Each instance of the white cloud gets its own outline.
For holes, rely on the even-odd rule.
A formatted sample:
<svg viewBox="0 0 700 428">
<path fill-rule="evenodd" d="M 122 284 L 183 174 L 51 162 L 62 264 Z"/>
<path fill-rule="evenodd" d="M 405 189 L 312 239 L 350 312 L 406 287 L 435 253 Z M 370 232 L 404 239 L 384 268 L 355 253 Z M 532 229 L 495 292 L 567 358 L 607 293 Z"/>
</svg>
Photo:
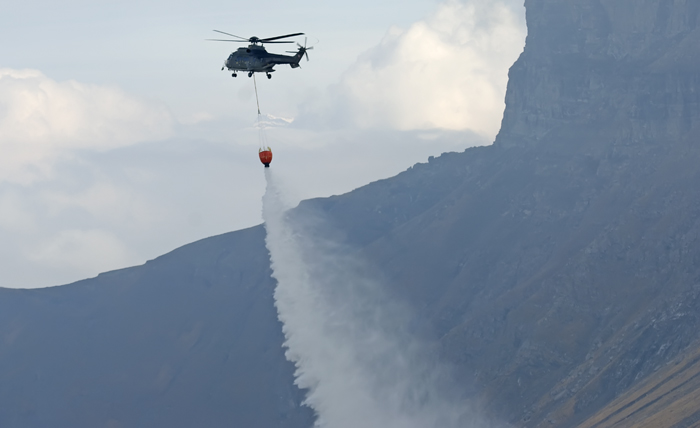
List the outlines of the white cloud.
<svg viewBox="0 0 700 428">
<path fill-rule="evenodd" d="M 123 242 L 111 233 L 106 231 L 97 229 L 87 230 L 63 230 L 31 249 L 26 255 L 28 259 L 53 267 L 70 268 L 76 273 L 80 273 L 84 275 L 92 275 L 126 265 L 130 262 L 127 249 Z"/>
<path fill-rule="evenodd" d="M 32 233 L 36 229 L 34 213 L 25 206 L 23 195 L 17 191 L 11 190 L 0 193 L 0 230 L 5 230 L 26 233 Z"/>
<path fill-rule="evenodd" d="M 440 5 L 431 16 L 410 26 L 407 30 L 392 28 L 379 45 L 359 57 L 358 61 L 344 74 L 333 97 L 345 101 L 341 115 L 348 116 L 354 125 L 364 128 L 389 128 L 401 130 L 411 130 L 439 128 L 453 130 L 471 130 L 487 138 L 493 138 L 498 131 L 503 112 L 508 70 L 523 49 L 526 32 L 523 7 L 510 0 L 450 0 Z"/>
<path fill-rule="evenodd" d="M 118 225 L 126 229 L 146 230 L 169 214 L 161 207 L 152 203 L 138 189 L 138 185 L 130 188 L 109 181 L 112 177 L 101 177 L 102 181 L 87 183 L 88 187 L 77 192 L 72 192 L 67 189 L 52 190 L 40 193 L 43 203 L 47 205 L 46 213 L 50 216 L 58 216 L 65 212 L 79 209 L 91 218 L 99 219 L 100 222 Z"/>
<path fill-rule="evenodd" d="M 142 141 L 162 139 L 171 135 L 172 118 L 165 108 L 150 105 L 127 94 L 118 88 L 87 84 L 74 81 L 57 82 L 34 70 L 16 70 L 4 68 L 0 70 L 0 150 L 4 154 L 0 159 L 0 181 L 27 183 L 48 175 L 54 161 L 71 156 L 71 150 L 80 149 L 104 150 L 136 143 Z"/>
<path fill-rule="evenodd" d="M 195 113 L 184 116 L 178 118 L 178 122 L 184 125 L 193 125 L 214 120 L 216 117 L 212 114 L 208 112 L 204 111 L 200 111 Z"/>
</svg>

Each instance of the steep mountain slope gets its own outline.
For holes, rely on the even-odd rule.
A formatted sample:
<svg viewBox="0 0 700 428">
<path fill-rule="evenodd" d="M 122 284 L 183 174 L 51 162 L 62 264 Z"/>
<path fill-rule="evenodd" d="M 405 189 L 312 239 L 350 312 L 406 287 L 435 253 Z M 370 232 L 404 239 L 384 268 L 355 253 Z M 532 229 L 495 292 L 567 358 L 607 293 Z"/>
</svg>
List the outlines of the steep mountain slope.
<svg viewBox="0 0 700 428">
<path fill-rule="evenodd" d="M 652 427 L 656 428 L 677 427 L 694 427 L 700 425 L 700 411 L 697 404 L 700 399 L 700 349 L 695 349 L 683 358 L 668 365 L 664 370 L 660 370 L 639 385 L 627 392 L 580 425 L 581 428 L 603 427 Z"/>
<path fill-rule="evenodd" d="M 351 231 L 360 217 L 369 230 L 389 230 L 383 234 L 348 234 L 348 242 L 365 245 L 366 254 L 384 273 L 399 298 L 408 298 L 417 310 L 417 319 L 430 324 L 443 345 L 445 358 L 456 366 L 462 382 L 483 394 L 481 399 L 492 412 L 524 426 L 573 426 L 687 350 L 699 339 L 700 289 L 700 196 L 693 186 L 700 178 L 695 167 L 700 158 L 696 149 L 656 156 L 648 163 L 642 159 L 615 159 L 614 148 L 601 159 L 575 153 L 568 155 L 525 148 L 486 148 L 468 149 L 465 154 L 449 154 L 384 182 L 376 183 L 345 197 L 307 203 L 335 218 L 338 229 Z M 422 187 L 421 183 L 446 183 L 435 198 Z M 413 203 L 424 212 L 412 217 L 406 215 Z M 372 203 L 355 204 L 353 197 Z"/>
<path fill-rule="evenodd" d="M 272 282 L 263 241 L 264 229 L 258 227 L 193 243 L 138 267 L 112 272 L 67 286 L 35 290 L 0 289 L 0 427 L 129 427 L 259 426 L 309 427 L 313 416 L 306 407 L 300 407 L 301 393 L 293 386 L 292 367 L 283 357 L 281 330 L 272 301 Z"/>
<path fill-rule="evenodd" d="M 345 195 L 303 202 L 294 216 L 323 215 L 336 229 L 334 237 L 354 247 L 382 273 L 389 289 L 414 307 L 417 330 L 440 341 L 443 358 L 454 366 L 456 375 L 491 413 L 518 426 L 606 426 L 619 423 L 652 426 L 661 419 L 678 427 L 696 424 L 695 375 L 700 326 L 700 149 L 700 4 L 691 0 L 526 0 L 529 31 L 525 52 L 511 70 L 503 126 L 494 145 L 445 155 Z M 308 426 L 311 416 L 299 403 L 300 393 L 292 387 L 292 368 L 282 358 L 280 329 L 271 301 L 272 286 L 261 227 L 196 242 L 150 263 L 68 286 L 44 290 L 0 290 L 0 426 L 43 426 L 47 420 L 65 421 L 65 425 L 182 426 L 226 420 L 265 426 Z"/>
</svg>

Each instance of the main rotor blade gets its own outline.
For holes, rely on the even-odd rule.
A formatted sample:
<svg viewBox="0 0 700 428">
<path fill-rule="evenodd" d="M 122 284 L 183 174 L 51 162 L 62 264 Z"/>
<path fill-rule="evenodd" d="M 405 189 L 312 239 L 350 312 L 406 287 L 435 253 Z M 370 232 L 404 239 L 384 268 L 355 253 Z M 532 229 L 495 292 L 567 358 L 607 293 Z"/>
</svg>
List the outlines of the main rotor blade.
<svg viewBox="0 0 700 428">
<path fill-rule="evenodd" d="M 252 43 L 248 40 L 239 40 L 219 39 L 204 39 L 207 41 L 220 41 L 229 42 L 248 43 Z M 294 43 L 290 41 L 273 41 L 271 42 L 264 42 L 267 43 Z M 262 40 L 257 42 L 262 43 Z"/>
<path fill-rule="evenodd" d="M 243 41 L 248 41 L 248 38 L 246 38 L 235 35 L 221 31 L 217 30 L 212 30 L 215 32 L 216 32 L 227 35 L 240 39 L 245 40 Z"/>
<path fill-rule="evenodd" d="M 294 34 L 290 34 L 281 36 L 272 37 L 263 39 L 260 39 L 260 42 L 268 43 L 270 41 L 279 39 L 284 38 L 297 36 L 305 34 L 303 33 L 292 33 Z"/>
</svg>

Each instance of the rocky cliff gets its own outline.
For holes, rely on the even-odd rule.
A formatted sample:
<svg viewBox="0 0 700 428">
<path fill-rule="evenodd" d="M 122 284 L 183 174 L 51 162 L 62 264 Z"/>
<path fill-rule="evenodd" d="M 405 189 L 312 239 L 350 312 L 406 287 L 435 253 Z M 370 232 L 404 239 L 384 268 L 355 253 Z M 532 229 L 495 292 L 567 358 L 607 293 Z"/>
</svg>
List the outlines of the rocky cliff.
<svg viewBox="0 0 700 428">
<path fill-rule="evenodd" d="M 358 242 L 392 280 L 397 295 L 407 296 L 440 338 L 446 359 L 459 368 L 462 383 L 479 391 L 484 405 L 516 426 L 576 426 L 698 346 L 700 305 L 700 198 L 699 89 L 700 68 L 698 19 L 700 4 L 689 1 L 606 1 L 530 0 L 526 2 L 529 34 L 523 54 L 511 69 L 502 129 L 494 145 L 440 157 L 394 178 L 342 197 L 316 202 L 353 237 L 371 230 L 380 231 Z M 668 426 L 692 423 L 677 411 Z M 667 396 L 663 401 L 673 408 L 675 401 Z M 364 218 L 361 227 L 354 219 Z"/>
<path fill-rule="evenodd" d="M 527 46 L 522 56 L 511 69 L 506 111 L 497 143 L 504 147 L 530 145 L 550 141 L 561 147 L 581 143 L 571 140 L 569 133 L 572 127 L 587 128 L 594 134 L 587 138 L 584 151 L 605 150 L 612 144 L 628 146 L 651 141 L 665 145 L 686 141 L 689 132 L 698 127 L 698 67 L 700 56 L 698 20 L 700 5 L 692 0 L 680 1 L 653 0 L 631 1 L 599 0 L 527 0 L 526 4 L 528 28 Z M 570 138 L 557 139 L 559 130 Z M 600 132 L 601 142 L 594 137 L 596 131 Z"/>
</svg>

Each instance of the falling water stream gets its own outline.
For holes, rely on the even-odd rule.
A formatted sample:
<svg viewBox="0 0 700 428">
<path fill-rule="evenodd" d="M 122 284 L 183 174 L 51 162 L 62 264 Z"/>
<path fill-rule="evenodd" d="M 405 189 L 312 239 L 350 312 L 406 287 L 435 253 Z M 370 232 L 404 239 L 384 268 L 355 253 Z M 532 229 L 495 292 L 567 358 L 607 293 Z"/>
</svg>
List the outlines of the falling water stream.
<svg viewBox="0 0 700 428">
<path fill-rule="evenodd" d="M 486 426 L 473 417 L 473 412 L 451 384 L 448 372 L 421 341 L 411 336 L 406 327 L 409 322 L 409 311 L 388 297 L 365 263 L 352 251 L 332 239 L 323 237 L 333 235 L 317 232 L 329 228 L 321 215 L 291 216 L 284 198 L 284 191 L 272 168 L 265 168 L 267 187 L 263 202 L 263 216 L 267 233 L 266 244 L 270 254 L 273 276 L 278 282 L 274 295 L 285 338 L 286 357 L 296 365 L 295 382 L 301 388 L 307 390 L 305 404 L 313 408 L 317 416 L 316 426 L 326 428 L 441 428 Z"/>
</svg>

